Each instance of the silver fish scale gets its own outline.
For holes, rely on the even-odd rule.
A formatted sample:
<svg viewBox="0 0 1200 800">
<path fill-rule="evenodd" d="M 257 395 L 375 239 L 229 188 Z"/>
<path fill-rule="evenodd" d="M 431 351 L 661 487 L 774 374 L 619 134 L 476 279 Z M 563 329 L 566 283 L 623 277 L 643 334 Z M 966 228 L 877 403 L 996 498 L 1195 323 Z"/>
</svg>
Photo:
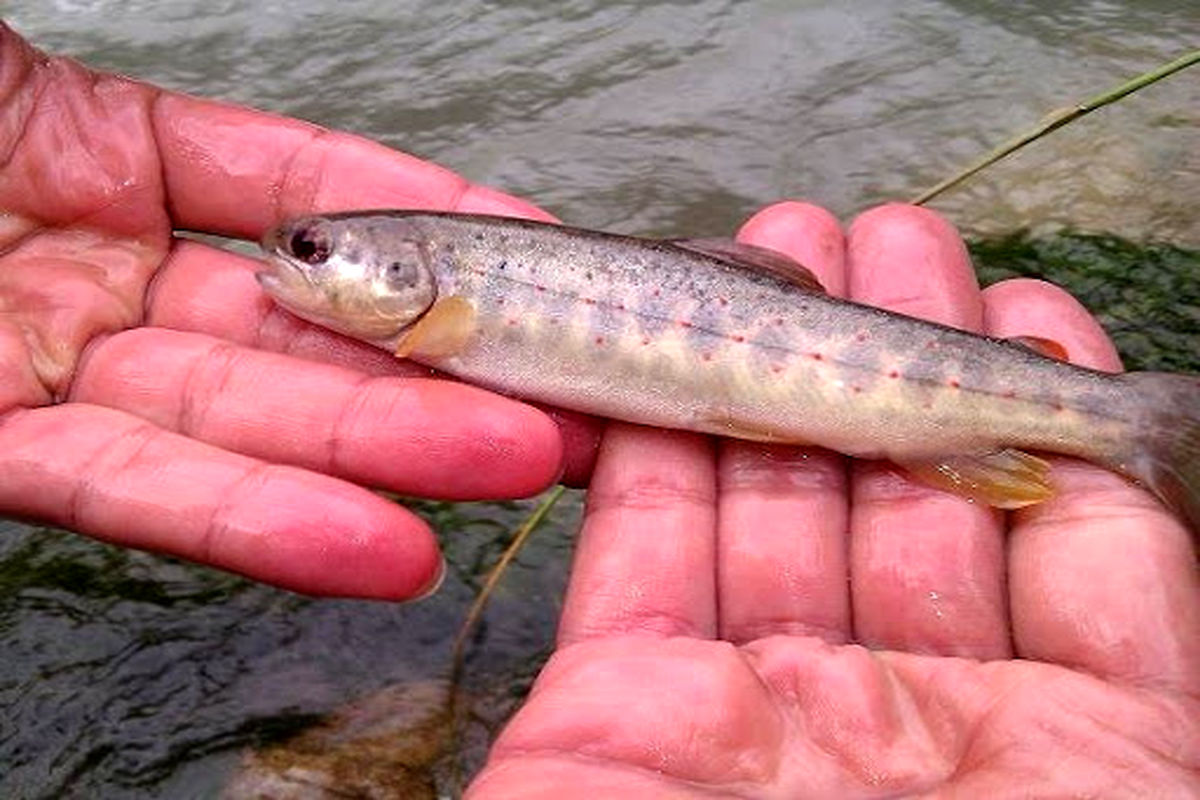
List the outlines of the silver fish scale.
<svg viewBox="0 0 1200 800">
<path fill-rule="evenodd" d="M 531 400 L 633 422 L 768 441 L 819 444 L 850 455 L 891 458 L 937 484 L 965 469 L 982 482 L 954 486 L 978 499 L 1009 508 L 1046 498 L 1043 462 L 999 449 L 1022 448 L 1080 456 L 1142 481 L 1200 530 L 1200 392 L 1195 377 L 1150 373 L 1113 376 L 1044 358 L 1027 348 L 829 297 L 781 277 L 789 268 L 781 257 L 710 242 L 677 243 L 638 239 L 512 219 L 443 213 L 384 211 L 343 213 L 290 220 L 267 234 L 262 244 L 273 255 L 258 280 L 280 303 L 307 319 L 421 361 L 474 383 Z"/>
<path fill-rule="evenodd" d="M 1052 441 L 1061 452 L 1077 417 L 1065 401 L 1075 386 L 1094 410 L 1096 386 L 1088 373 L 1009 346 L 814 293 L 775 277 L 665 243 L 508 221 L 434 215 L 419 223 L 435 252 L 440 292 L 468 297 L 477 309 L 479 329 L 470 347 L 437 366 L 476 382 L 552 403 L 641 422 L 767 439 L 817 442 L 854 454 L 902 457 L 990 446 L 1001 440 Z M 1092 434 L 1102 439 L 1124 434 L 1125 424 L 1115 421 L 1108 428 L 1091 418 Z"/>
</svg>

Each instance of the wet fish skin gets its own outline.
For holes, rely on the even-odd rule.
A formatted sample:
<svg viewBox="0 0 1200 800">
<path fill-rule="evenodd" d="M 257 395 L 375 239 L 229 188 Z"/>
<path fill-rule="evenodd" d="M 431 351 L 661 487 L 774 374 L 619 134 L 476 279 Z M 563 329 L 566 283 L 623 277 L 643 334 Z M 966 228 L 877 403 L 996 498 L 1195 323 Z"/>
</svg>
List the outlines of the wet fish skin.
<svg viewBox="0 0 1200 800">
<path fill-rule="evenodd" d="M 447 213 L 382 211 L 335 214 L 289 221 L 263 239 L 270 258 L 259 279 L 277 301 L 304 318 L 408 356 L 474 383 L 526 398 L 617 419 L 757 440 L 819 444 L 852 456 L 890 459 L 928 475 L 946 474 L 947 463 L 978 480 L 972 460 L 1012 447 L 1083 457 L 1143 481 L 1200 529 L 1200 379 L 1155 373 L 1107 374 L 1051 360 L 1018 345 L 834 298 L 785 277 L 786 257 L 712 244 L 649 240 L 515 219 Z M 1018 473 L 993 503 L 1017 507 L 1045 496 L 1020 487 L 1037 478 Z M 984 483 L 997 477 L 984 468 Z"/>
</svg>

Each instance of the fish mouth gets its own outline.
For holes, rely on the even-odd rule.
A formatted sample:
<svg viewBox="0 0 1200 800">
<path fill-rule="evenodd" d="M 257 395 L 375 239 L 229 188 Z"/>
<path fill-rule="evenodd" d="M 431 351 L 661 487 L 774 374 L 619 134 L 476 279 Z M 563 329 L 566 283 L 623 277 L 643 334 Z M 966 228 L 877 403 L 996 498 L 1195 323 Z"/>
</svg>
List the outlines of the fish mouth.
<svg viewBox="0 0 1200 800">
<path fill-rule="evenodd" d="M 273 295 L 278 296 L 287 293 L 290 288 L 300 286 L 312 287 L 312 283 L 305 271 L 297 268 L 286 256 L 276 253 L 269 253 L 268 258 L 260 262 L 260 268 L 254 274 L 255 278 L 261 287 Z"/>
<path fill-rule="evenodd" d="M 269 230 L 260 241 L 260 246 L 267 257 L 260 262 L 260 269 L 254 273 L 259 284 L 270 293 L 277 295 L 296 285 L 304 285 L 311 288 L 313 284 L 307 271 L 298 264 L 284 247 L 284 228 L 280 226 Z"/>
</svg>

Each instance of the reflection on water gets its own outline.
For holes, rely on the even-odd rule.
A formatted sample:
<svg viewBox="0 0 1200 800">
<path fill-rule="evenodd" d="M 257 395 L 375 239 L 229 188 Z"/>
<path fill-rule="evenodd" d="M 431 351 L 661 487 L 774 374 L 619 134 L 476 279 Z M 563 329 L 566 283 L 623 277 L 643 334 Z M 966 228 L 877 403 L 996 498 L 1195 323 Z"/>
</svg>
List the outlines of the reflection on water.
<svg viewBox="0 0 1200 800">
<path fill-rule="evenodd" d="M 42 46 L 185 91 L 246 103 L 359 132 L 448 165 L 472 178 L 523 194 L 573 222 L 631 232 L 712 236 L 731 229 L 760 205 L 787 194 L 809 197 L 847 218 L 875 202 L 911 196 L 1054 108 L 1095 93 L 1192 48 L 1200 38 L 1200 14 L 1168 0 L 1081 0 L 1037 5 L 981 0 L 794 2 L 440 2 L 160 3 L 101 0 L 18 0 L 7 5 L 8 20 Z M 501 504 L 423 506 L 442 532 L 457 572 L 436 600 L 410 608 L 306 600 L 203 570 L 8 523 L 0 531 L 0 625 L 6 656 L 0 674 L 0 795 L 7 797 L 210 796 L 237 757 L 236 748 L 389 684 L 438 675 L 474 579 L 521 510 Z M 990 235 L 1067 226 L 1200 248 L 1200 109 L 1196 71 L 1182 74 L 1045 140 L 934 203 L 967 231 Z M 1127 352 L 1143 363 L 1195 351 L 1195 301 L 1179 271 L 1200 271 L 1195 257 L 1121 248 L 1115 257 L 1093 240 L 1065 238 L 1026 248 L 1018 242 L 977 251 L 1001 270 L 1049 270 L 1118 327 Z M 520 563 L 480 636 L 471 672 L 487 722 L 498 723 L 550 640 L 577 507 L 568 507 Z"/>
<path fill-rule="evenodd" d="M 42 42 L 100 64 L 179 88 L 265 107 L 355 131 L 439 161 L 476 179 L 524 194 L 574 222 L 630 232 L 713 235 L 728 230 L 759 205 L 785 195 L 806 195 L 846 217 L 877 201 L 908 197 L 1056 107 L 1077 101 L 1195 47 L 1200 38 L 1200 14 L 1176 3 L 1084 1 L 1014 7 L 1007 2 L 861 1 L 846 4 L 777 2 L 617 3 L 578 0 L 562 3 L 385 3 L 381 2 L 258 4 L 235 0 L 212 4 L 93 3 L 69 15 L 45 3 L 24 0 L 9 15 L 19 27 Z M 989 233 L 1055 224 L 1200 245 L 1200 222 L 1192 212 L 1200 192 L 1200 113 L 1194 73 L 1184 73 L 1045 141 L 937 204 L 967 229 Z"/>
</svg>

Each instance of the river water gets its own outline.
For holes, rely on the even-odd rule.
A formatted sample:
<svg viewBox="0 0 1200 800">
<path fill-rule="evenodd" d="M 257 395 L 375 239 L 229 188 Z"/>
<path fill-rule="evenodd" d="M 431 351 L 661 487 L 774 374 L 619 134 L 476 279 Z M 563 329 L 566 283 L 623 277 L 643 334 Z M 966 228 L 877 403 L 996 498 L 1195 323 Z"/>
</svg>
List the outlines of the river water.
<svg viewBox="0 0 1200 800">
<path fill-rule="evenodd" d="M 632 233 L 713 236 L 728 232 L 757 207 L 786 195 L 822 202 L 845 220 L 878 201 L 908 198 L 1053 109 L 1080 100 L 1200 45 L 1200 7 L 1177 0 L 1066 0 L 1041 4 L 988 0 L 770 0 L 675 2 L 358 0 L 254 3 L 249 0 L 9 0 L 4 18 L 40 46 L 179 90 L 230 100 L 361 133 L 534 200 L 571 223 Z M 306 599 L 158 557 L 107 548 L 55 531 L 0 521 L 0 796 L 11 798 L 216 796 L 246 746 L 385 686 L 440 675 L 454 630 L 485 565 L 529 506 L 518 504 L 421 505 L 442 534 L 453 571 L 439 597 L 415 607 Z M 1106 254 L 1106 240 L 1060 238 L 1063 227 L 1157 244 L 1157 278 L 1134 273 L 1115 295 L 1107 278 L 1071 283 L 1088 304 L 1130 335 L 1120 341 L 1137 363 L 1199 366 L 1195 290 L 1197 261 L 1175 253 L 1200 247 L 1200 68 L 1177 76 L 1048 138 L 933 204 L 973 236 L 990 241 L 1024 228 L 1039 242 L 1072 242 L 1072 252 Z M 549 646 L 578 510 L 575 496 L 558 509 L 501 592 L 479 637 L 467 677 L 478 700 L 470 751 L 476 759 L 487 732 L 510 709 Z M 1129 300 L 1142 281 L 1158 285 L 1176 322 L 1145 332 L 1145 313 Z M 1119 242 L 1126 257 L 1113 276 L 1141 263 L 1138 245 Z M 993 272 L 1015 269 L 1002 247 Z"/>
</svg>

